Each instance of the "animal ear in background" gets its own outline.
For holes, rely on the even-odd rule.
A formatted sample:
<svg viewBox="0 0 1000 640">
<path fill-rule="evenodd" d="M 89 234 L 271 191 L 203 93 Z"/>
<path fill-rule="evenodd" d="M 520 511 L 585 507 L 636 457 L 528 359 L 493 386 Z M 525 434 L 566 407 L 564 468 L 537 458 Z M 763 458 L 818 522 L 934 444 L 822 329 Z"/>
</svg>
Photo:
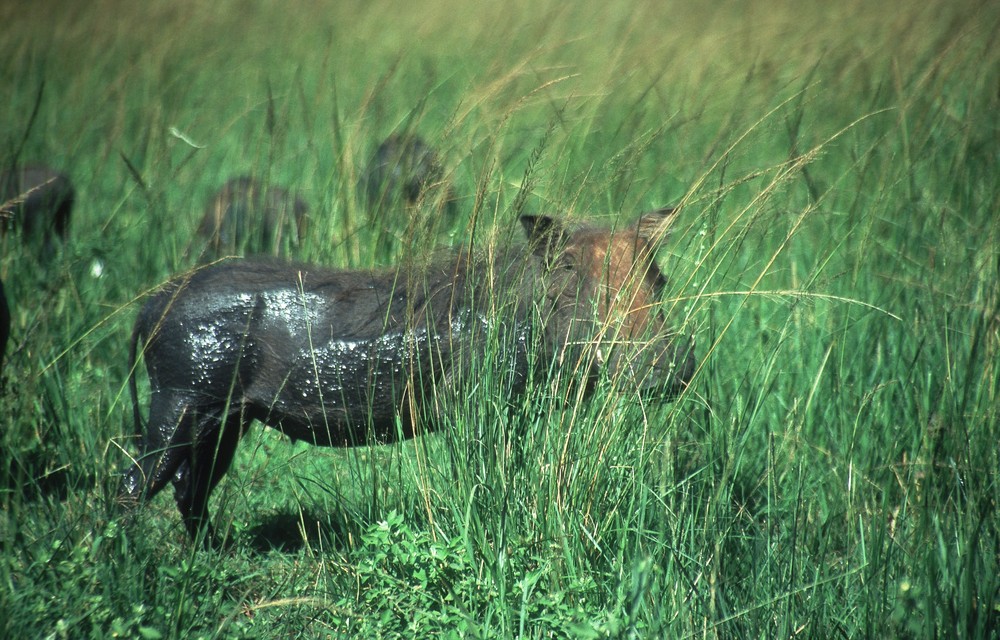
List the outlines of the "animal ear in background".
<svg viewBox="0 0 1000 640">
<path fill-rule="evenodd" d="M 524 215 L 519 218 L 526 233 L 530 245 L 534 253 L 545 260 L 546 264 L 550 263 L 564 243 L 566 235 L 562 222 L 547 215 Z"/>
<path fill-rule="evenodd" d="M 636 228 L 638 237 L 653 244 L 658 244 L 666 240 L 669 236 L 668 230 L 676 218 L 676 213 L 680 210 L 676 207 L 665 207 L 660 209 L 648 212 L 641 215 L 636 223 Z"/>
</svg>

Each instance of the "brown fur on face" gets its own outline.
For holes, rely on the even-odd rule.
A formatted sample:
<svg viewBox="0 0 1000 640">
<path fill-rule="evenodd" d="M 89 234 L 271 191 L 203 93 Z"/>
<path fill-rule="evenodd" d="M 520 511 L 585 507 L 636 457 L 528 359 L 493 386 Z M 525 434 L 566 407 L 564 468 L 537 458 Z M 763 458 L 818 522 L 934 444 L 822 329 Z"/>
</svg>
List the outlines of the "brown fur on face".
<svg viewBox="0 0 1000 640">
<path fill-rule="evenodd" d="M 662 329 L 663 321 L 652 312 L 666 280 L 654 262 L 659 244 L 667 237 L 667 230 L 674 218 L 675 208 L 665 208 L 643 214 L 633 225 L 618 230 L 599 227 L 585 227 L 569 230 L 556 220 L 543 216 L 525 216 L 523 222 L 537 254 L 545 260 L 552 275 L 549 290 L 550 298 L 565 298 L 564 304 L 580 304 L 576 297 L 582 292 L 589 292 L 597 317 L 620 339 L 633 339 L 650 330 Z"/>
</svg>

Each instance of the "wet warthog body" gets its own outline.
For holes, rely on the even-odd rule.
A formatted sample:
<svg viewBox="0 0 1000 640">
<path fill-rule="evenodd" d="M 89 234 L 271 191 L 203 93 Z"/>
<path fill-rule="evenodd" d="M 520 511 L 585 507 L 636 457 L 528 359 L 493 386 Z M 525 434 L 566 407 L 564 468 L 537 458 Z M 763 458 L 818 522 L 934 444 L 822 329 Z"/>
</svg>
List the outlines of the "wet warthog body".
<svg viewBox="0 0 1000 640">
<path fill-rule="evenodd" d="M 136 503 L 173 482 L 179 509 L 192 536 L 205 524 L 208 495 L 228 468 L 240 436 L 255 418 L 297 439 L 328 446 L 355 446 L 413 436 L 416 417 L 424 429 L 435 429 L 435 416 L 428 410 L 436 394 L 467 390 L 483 376 L 479 368 L 486 348 L 491 349 L 491 362 L 514 394 L 522 392 L 531 370 L 547 371 L 553 363 L 588 384 L 601 370 L 620 384 L 669 394 L 679 391 L 692 376 L 694 364 L 691 343 L 671 332 L 655 307 L 664 278 L 653 260 L 656 244 L 673 212 L 666 210 L 644 215 L 637 224 L 614 232 L 605 228 L 567 229 L 551 217 L 522 217 L 531 244 L 479 257 L 463 253 L 430 265 L 377 271 L 335 271 L 312 266 L 246 260 L 221 263 L 173 281 L 147 301 L 137 319 L 130 358 L 133 368 L 139 349 L 144 353 L 151 389 L 149 416 L 140 454 L 123 479 L 121 494 L 126 503 Z M 137 428 L 141 424 L 133 376 L 131 383 Z"/>
<path fill-rule="evenodd" d="M 230 180 L 214 195 L 207 206 L 198 229 L 198 235 L 206 243 L 201 256 L 202 261 L 229 255 L 278 254 L 287 239 L 294 247 L 304 238 L 308 217 L 308 207 L 305 202 L 285 189 L 275 185 L 267 186 L 250 176 L 242 176 Z"/>
<path fill-rule="evenodd" d="M 72 183 L 66 175 L 51 168 L 38 165 L 0 171 L 0 216 L 3 222 L 0 229 L 19 228 L 26 242 L 41 247 L 42 257 L 50 257 L 55 250 L 54 240 L 65 240 L 75 197 L 75 191 Z"/>
</svg>

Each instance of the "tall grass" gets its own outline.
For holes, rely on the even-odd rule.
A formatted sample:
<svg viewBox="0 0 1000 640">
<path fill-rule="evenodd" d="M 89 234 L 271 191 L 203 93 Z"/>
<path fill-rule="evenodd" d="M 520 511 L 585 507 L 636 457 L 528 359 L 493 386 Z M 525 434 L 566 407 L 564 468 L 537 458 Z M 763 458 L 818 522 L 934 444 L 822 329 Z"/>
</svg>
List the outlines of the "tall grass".
<svg viewBox="0 0 1000 640">
<path fill-rule="evenodd" d="M 8 3 L 0 7 L 0 158 L 46 162 L 68 172 L 78 188 L 70 241 L 53 264 L 41 263 L 7 234 L 0 267 L 14 319 L 1 400 L 0 635 L 15 637 L 428 637 L 995 637 L 1000 623 L 998 499 L 1000 272 L 999 13 L 994 3 L 593 3 L 397 3 L 105 2 Z M 188 542 L 169 497 L 159 497 L 126 524 L 113 500 L 117 476 L 136 447 L 125 388 L 127 337 L 142 295 L 188 264 L 184 255 L 208 196 L 229 177 L 250 171 L 303 193 L 316 222 L 299 258 L 351 269 L 390 264 L 474 238 L 482 246 L 514 237 L 519 210 L 624 221 L 651 207 L 680 203 L 682 216 L 659 261 L 671 281 L 662 303 L 676 327 L 697 337 L 699 369 L 691 387 L 673 403 L 648 403 L 611 380 L 586 402 L 560 400 L 567 372 L 555 371 L 510 406 L 493 349 L 485 352 L 479 391 L 446 401 L 444 431 L 388 447 L 324 450 L 290 442 L 262 427 L 252 430 L 211 503 L 217 526 L 232 542 L 223 552 L 201 552 Z M 383 255 L 356 190 L 365 161 L 385 135 L 409 127 L 435 144 L 461 197 L 459 220 L 409 228 Z"/>
</svg>

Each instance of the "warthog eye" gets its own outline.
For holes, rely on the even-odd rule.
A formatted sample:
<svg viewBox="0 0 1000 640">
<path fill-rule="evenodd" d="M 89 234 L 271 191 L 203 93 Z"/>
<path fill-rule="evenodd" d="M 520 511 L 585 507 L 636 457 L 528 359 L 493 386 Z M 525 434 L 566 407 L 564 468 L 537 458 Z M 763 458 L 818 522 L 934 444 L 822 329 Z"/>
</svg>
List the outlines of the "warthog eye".
<svg viewBox="0 0 1000 640">
<path fill-rule="evenodd" d="M 577 269 L 577 261 L 573 255 L 569 253 L 565 253 L 558 261 L 558 266 L 561 270 L 568 271 L 572 271 Z"/>
</svg>

